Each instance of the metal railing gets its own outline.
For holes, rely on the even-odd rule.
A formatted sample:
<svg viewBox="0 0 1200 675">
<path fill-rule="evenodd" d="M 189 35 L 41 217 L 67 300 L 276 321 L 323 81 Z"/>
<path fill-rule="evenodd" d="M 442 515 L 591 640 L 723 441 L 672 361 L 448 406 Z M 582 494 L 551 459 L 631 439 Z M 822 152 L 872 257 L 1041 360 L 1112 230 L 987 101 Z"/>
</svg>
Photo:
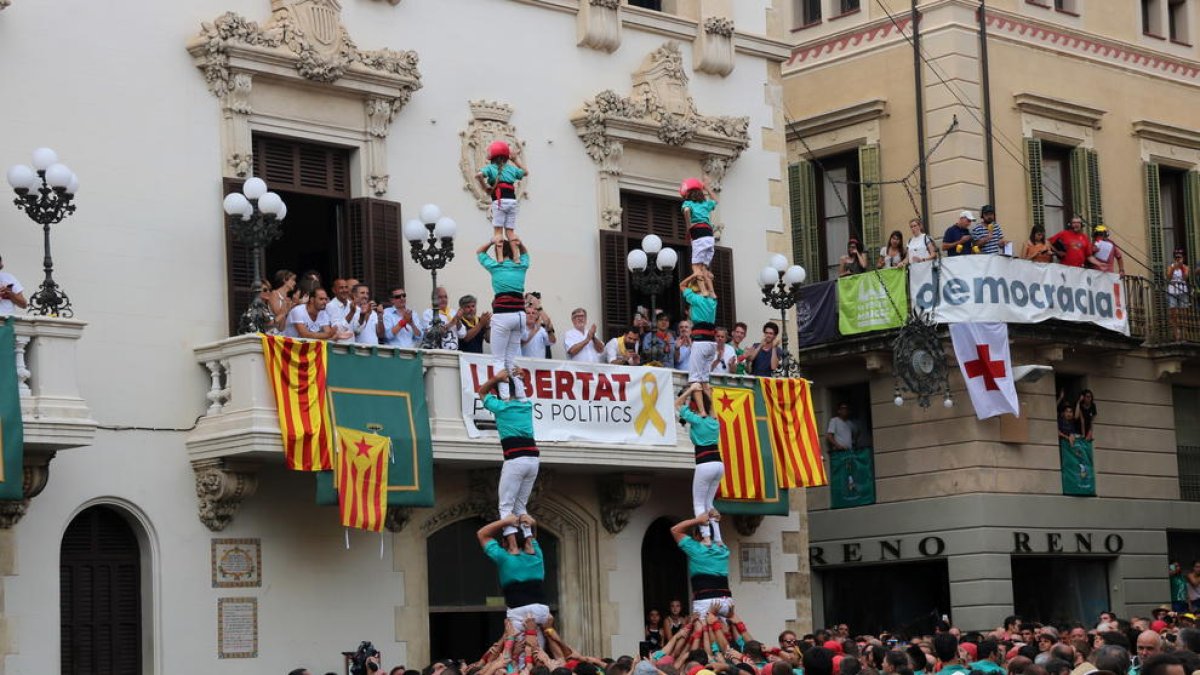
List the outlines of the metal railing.
<svg viewBox="0 0 1200 675">
<path fill-rule="evenodd" d="M 1182 446 L 1177 446 L 1178 468 L 1181 500 L 1189 501 L 1200 501 L 1200 446 Z"/>
</svg>

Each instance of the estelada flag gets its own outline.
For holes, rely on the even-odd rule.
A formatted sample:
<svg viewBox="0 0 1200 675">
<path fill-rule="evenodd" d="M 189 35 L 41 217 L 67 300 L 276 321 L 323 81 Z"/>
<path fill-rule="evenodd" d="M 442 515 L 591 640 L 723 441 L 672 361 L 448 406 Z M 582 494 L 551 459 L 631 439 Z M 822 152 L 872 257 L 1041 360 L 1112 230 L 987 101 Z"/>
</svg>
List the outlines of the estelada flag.
<svg viewBox="0 0 1200 675">
<path fill-rule="evenodd" d="M 718 497 L 725 499 L 754 500 L 765 498 L 763 460 L 754 412 L 754 393 L 752 389 L 715 387 L 713 391 L 713 407 L 720 424 L 719 451 L 726 471 L 718 489 Z"/>
<path fill-rule="evenodd" d="M 829 480 L 821 456 L 819 439 L 811 397 L 811 385 L 806 379 L 761 378 L 759 382 L 762 388 L 776 464 L 778 485 L 782 488 L 807 487 L 827 485 Z"/>
<path fill-rule="evenodd" d="M 332 470 L 333 466 L 331 433 L 326 396 L 326 343 L 322 341 L 308 341 L 284 337 L 263 335 L 262 340 L 265 366 L 277 406 L 286 465 L 289 469 L 304 471 Z"/>
<path fill-rule="evenodd" d="M 339 460 L 336 474 L 339 506 L 343 526 L 375 531 L 382 531 L 387 506 L 388 462 L 390 451 L 390 437 L 340 427 L 336 427 L 339 443 Z"/>
</svg>

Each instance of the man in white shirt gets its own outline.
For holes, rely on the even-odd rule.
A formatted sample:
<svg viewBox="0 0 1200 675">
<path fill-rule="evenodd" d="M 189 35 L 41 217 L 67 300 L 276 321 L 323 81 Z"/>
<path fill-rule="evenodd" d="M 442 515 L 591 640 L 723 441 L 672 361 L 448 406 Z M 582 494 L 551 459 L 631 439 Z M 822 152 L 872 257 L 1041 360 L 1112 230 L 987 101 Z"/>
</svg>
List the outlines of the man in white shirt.
<svg viewBox="0 0 1200 675">
<path fill-rule="evenodd" d="M 576 308 L 571 313 L 572 328 L 567 331 L 564 337 L 564 347 L 568 360 L 585 363 L 592 363 L 600 361 L 605 349 L 604 343 L 596 335 L 597 327 L 594 323 L 588 329 L 587 322 L 587 312 L 582 308 Z"/>
<path fill-rule="evenodd" d="M 420 327 L 415 321 L 411 309 L 407 308 L 406 301 L 407 295 L 403 287 L 392 290 L 391 300 L 392 306 L 383 311 L 383 330 L 382 343 L 394 347 L 412 348 L 423 332 Z"/>
<path fill-rule="evenodd" d="M 436 309 L 440 316 L 439 323 L 442 327 L 442 338 L 440 348 L 451 350 L 458 350 L 458 336 L 456 326 L 452 325 L 454 317 L 448 307 L 448 291 L 443 287 L 437 287 L 436 292 Z M 424 311 L 421 317 L 421 327 L 423 331 L 429 331 L 433 325 L 434 307 Z"/>
<path fill-rule="evenodd" d="M 323 288 L 316 288 L 310 296 L 309 300 L 306 304 L 295 307 L 288 313 L 284 336 L 295 338 L 318 339 L 326 340 L 335 337 L 337 330 L 333 327 L 325 310 L 329 300 L 328 295 Z"/>
<path fill-rule="evenodd" d="M 531 304 L 526 306 L 526 321 L 522 329 L 521 348 L 522 356 L 530 358 L 545 358 L 547 348 L 551 345 L 557 343 L 552 328 L 548 330 L 540 321 L 541 315 L 541 309 Z"/>
<path fill-rule="evenodd" d="M 23 287 L 13 274 L 3 271 L 3 261 L 0 257 L 0 317 L 14 314 L 17 308 L 25 309 L 28 304 L 23 294 Z"/>
<path fill-rule="evenodd" d="M 729 374 L 734 367 L 736 362 L 736 351 L 728 342 L 729 335 L 727 327 L 716 327 L 716 351 L 717 357 L 713 364 L 712 373 L 717 374 Z"/>
<path fill-rule="evenodd" d="M 690 354 L 692 347 L 692 340 L 691 333 L 692 325 L 691 321 L 686 319 L 680 321 L 677 326 L 677 337 L 675 347 L 676 352 L 674 363 L 677 370 L 687 371 L 690 361 Z"/>
<path fill-rule="evenodd" d="M 357 284 L 352 287 L 351 301 L 355 304 L 355 314 L 350 327 L 354 334 L 354 342 L 358 344 L 375 345 L 380 344 L 379 336 L 380 330 L 380 315 L 374 302 L 369 299 L 369 287 L 364 284 Z"/>
<path fill-rule="evenodd" d="M 334 297 L 329 300 L 326 311 L 332 325 L 338 333 L 337 343 L 354 343 L 354 334 L 353 325 L 359 318 L 357 305 L 352 298 L 352 288 L 348 279 L 337 278 L 333 283 L 333 291 Z"/>
<path fill-rule="evenodd" d="M 638 331 L 636 327 L 630 326 L 620 335 L 610 340 L 605 346 L 604 359 L 608 364 L 636 366 L 641 364 L 640 360 Z"/>
</svg>

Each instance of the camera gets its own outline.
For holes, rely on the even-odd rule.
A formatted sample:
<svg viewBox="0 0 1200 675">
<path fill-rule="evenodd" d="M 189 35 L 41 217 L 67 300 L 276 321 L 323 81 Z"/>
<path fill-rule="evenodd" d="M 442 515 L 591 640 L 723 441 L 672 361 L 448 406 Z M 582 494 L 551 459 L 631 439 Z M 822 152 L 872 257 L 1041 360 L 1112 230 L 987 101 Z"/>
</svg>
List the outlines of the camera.
<svg viewBox="0 0 1200 675">
<path fill-rule="evenodd" d="M 350 671 L 351 675 L 366 675 L 369 673 L 373 673 L 379 670 L 379 664 L 367 661 L 372 657 L 377 657 L 381 654 L 373 645 L 370 641 L 363 641 L 351 657 L 350 662 Z"/>
</svg>

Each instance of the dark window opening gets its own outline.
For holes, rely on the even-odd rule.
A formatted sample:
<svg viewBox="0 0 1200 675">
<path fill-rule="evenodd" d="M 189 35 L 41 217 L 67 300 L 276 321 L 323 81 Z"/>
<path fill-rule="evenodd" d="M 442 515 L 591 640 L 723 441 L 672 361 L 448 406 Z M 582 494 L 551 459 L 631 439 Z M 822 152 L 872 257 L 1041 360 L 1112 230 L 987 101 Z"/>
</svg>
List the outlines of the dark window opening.
<svg viewBox="0 0 1200 675">
<path fill-rule="evenodd" d="M 850 421 L 854 431 L 854 448 L 874 448 L 870 398 L 870 385 L 867 381 L 862 383 L 829 388 L 829 418 L 836 416 L 838 404 L 847 403 L 850 407 Z M 824 428 L 819 430 L 823 433 L 828 427 L 828 419 Z"/>
<path fill-rule="evenodd" d="M 1015 613 L 1028 622 L 1040 622 L 1046 625 L 1066 625 L 1083 617 L 1096 617 L 1102 612 L 1109 610 L 1108 574 L 1109 558 L 1053 556 L 1012 556 L 1011 561 L 1013 594 Z"/>
<path fill-rule="evenodd" d="M 1186 0 L 1169 0 L 1167 17 L 1168 21 L 1168 38 L 1174 42 L 1182 44 L 1190 44 L 1190 35 L 1189 26 L 1187 20 L 1187 5 Z"/>
<path fill-rule="evenodd" d="M 1181 499 L 1189 501 L 1200 501 L 1200 388 L 1179 386 L 1172 387 L 1180 494 Z"/>
<path fill-rule="evenodd" d="M 664 619 L 669 613 L 670 601 L 675 600 L 681 601 L 685 617 L 690 611 L 690 598 L 688 588 L 687 561 L 682 551 L 678 548 L 670 531 L 673 522 L 666 518 L 658 518 L 650 526 L 644 535 L 641 549 L 644 614 L 656 608 Z"/>
<path fill-rule="evenodd" d="M 860 9 L 860 0 L 839 0 L 839 10 L 840 14 L 845 14 L 857 11 Z"/>
<path fill-rule="evenodd" d="M 1074 407 L 1083 391 L 1087 386 L 1086 377 L 1081 375 L 1055 373 L 1056 404 L 1055 408 L 1057 417 L 1057 410 L 1063 405 L 1068 405 Z"/>
<path fill-rule="evenodd" d="M 656 11 L 662 11 L 662 0 L 628 0 L 628 5 Z"/>
<path fill-rule="evenodd" d="M 1187 224 L 1185 200 L 1185 191 L 1186 171 L 1159 166 L 1159 182 L 1164 250 L 1169 259 L 1175 249 L 1179 248 L 1185 251 L 1185 260 L 1192 260 L 1193 251 L 1188 250 Z"/>
<path fill-rule="evenodd" d="M 875 634 L 886 631 L 907 636 L 930 635 L 943 615 L 949 615 L 951 608 L 947 560 L 938 560 L 818 569 L 823 591 L 824 625 L 848 624 L 856 633 Z"/>
<path fill-rule="evenodd" d="M 1048 236 L 1063 230 L 1074 216 L 1071 172 L 1071 148 L 1042 142 L 1042 182 L 1044 201 L 1043 207 L 1045 228 Z"/>
<path fill-rule="evenodd" d="M 857 150 L 820 159 L 817 171 L 818 186 L 817 191 L 820 258 L 824 263 L 820 272 L 822 280 L 837 278 L 840 258 L 846 254 L 849 241 L 852 237 L 862 243 L 859 161 Z M 872 255 L 868 252 L 869 262 Z"/>
<path fill-rule="evenodd" d="M 1194 562 L 1200 561 L 1200 531 L 1167 531 L 1168 553 L 1168 563 L 1178 563 L 1185 574 L 1191 570 Z"/>
<path fill-rule="evenodd" d="M 1143 34 L 1156 37 L 1162 37 L 1161 0 L 1141 0 L 1141 8 L 1142 30 Z"/>
<path fill-rule="evenodd" d="M 799 26 L 807 26 L 821 22 L 822 15 L 821 8 L 822 0 L 798 0 L 798 13 L 800 21 Z"/>
</svg>

